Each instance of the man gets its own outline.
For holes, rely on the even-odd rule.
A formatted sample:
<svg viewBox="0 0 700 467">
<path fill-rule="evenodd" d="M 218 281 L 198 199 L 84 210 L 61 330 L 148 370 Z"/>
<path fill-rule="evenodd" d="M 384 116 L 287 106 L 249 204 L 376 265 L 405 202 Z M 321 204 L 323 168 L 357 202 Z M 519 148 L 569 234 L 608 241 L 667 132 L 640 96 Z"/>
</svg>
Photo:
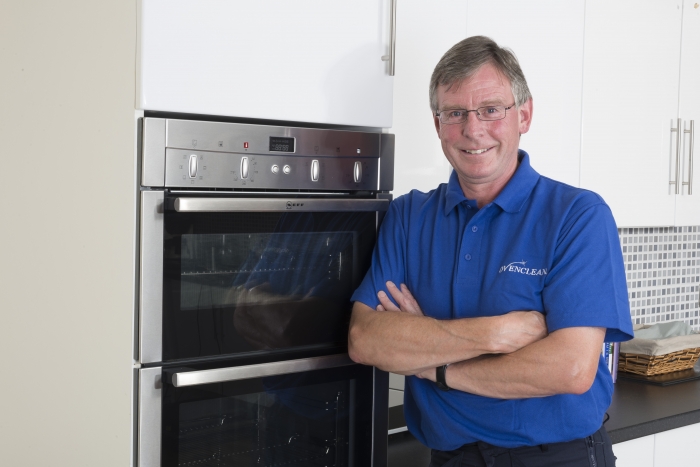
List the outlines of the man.
<svg viewBox="0 0 700 467">
<path fill-rule="evenodd" d="M 632 332 L 623 262 L 616 227 L 609 208 L 598 195 L 542 177 L 531 168 L 528 154 L 518 149 L 520 135 L 529 130 L 534 105 L 515 55 L 485 37 L 471 37 L 455 45 L 441 58 L 430 80 L 430 101 L 435 125 L 444 153 L 454 169 L 449 182 L 428 193 L 414 191 L 393 201 L 382 225 L 370 270 L 355 294 L 349 337 L 349 353 L 353 360 L 407 376 L 404 409 L 409 430 L 422 442 L 433 449 L 431 467 L 445 465 L 493 466 L 614 465 L 610 441 L 602 425 L 612 394 L 612 380 L 600 355 L 603 342 L 630 339 Z"/>
</svg>

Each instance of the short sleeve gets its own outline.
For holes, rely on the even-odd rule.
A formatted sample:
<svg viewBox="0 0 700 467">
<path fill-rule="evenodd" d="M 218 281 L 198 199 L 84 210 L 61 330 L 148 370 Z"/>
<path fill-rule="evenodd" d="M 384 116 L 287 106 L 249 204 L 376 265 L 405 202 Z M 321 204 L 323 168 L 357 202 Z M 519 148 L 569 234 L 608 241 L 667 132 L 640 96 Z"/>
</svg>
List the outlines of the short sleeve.
<svg viewBox="0 0 700 467">
<path fill-rule="evenodd" d="M 596 203 L 581 207 L 577 210 L 575 204 L 562 226 L 555 250 L 552 266 L 546 280 L 542 294 L 549 331 L 569 327 L 586 326 L 607 328 L 605 340 L 609 342 L 629 340 L 633 337 L 623 258 L 616 225 L 609 207 L 598 198 Z"/>
<path fill-rule="evenodd" d="M 386 282 L 390 280 L 397 284 L 405 282 L 406 272 L 406 237 L 402 220 L 402 208 L 405 204 L 405 197 L 400 197 L 392 202 L 379 230 L 377 242 L 374 249 L 370 268 L 360 285 L 351 297 L 351 301 L 358 301 L 374 309 L 379 304 L 377 293 L 381 290 L 386 290 Z"/>
</svg>

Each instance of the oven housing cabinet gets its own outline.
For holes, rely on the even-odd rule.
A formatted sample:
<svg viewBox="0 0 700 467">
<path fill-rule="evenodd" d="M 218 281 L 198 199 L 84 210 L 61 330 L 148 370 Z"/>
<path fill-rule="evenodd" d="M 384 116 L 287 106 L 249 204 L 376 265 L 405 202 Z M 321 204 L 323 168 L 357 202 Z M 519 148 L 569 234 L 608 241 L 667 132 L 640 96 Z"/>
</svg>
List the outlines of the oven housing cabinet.
<svg viewBox="0 0 700 467">
<path fill-rule="evenodd" d="M 394 136 L 390 134 L 328 129 L 153 117 L 141 118 L 138 339 L 134 357 L 138 367 L 137 436 L 136 459 L 138 467 L 166 467 L 193 462 L 203 465 L 358 465 L 386 466 L 388 373 L 353 363 L 347 355 L 347 327 L 350 307 L 349 296 L 367 271 L 378 228 L 390 202 L 393 185 Z"/>
</svg>

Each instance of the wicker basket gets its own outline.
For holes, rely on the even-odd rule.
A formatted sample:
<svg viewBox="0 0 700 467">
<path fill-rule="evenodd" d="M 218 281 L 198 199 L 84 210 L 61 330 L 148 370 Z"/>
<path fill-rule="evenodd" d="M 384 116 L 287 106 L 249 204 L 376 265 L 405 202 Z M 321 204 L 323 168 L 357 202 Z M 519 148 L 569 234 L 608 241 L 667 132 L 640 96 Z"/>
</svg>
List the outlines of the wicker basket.
<svg viewBox="0 0 700 467">
<path fill-rule="evenodd" d="M 695 364 L 700 356 L 700 347 L 681 350 L 661 355 L 646 355 L 620 352 L 618 371 L 621 371 L 646 376 L 658 375 L 693 368 Z"/>
</svg>

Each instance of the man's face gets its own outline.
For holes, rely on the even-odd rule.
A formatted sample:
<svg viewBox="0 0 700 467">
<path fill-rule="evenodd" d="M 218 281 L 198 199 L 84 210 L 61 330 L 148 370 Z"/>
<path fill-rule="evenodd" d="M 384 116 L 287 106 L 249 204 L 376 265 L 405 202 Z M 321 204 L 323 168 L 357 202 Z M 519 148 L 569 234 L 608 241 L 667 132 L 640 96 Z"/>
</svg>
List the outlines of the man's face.
<svg viewBox="0 0 700 467">
<path fill-rule="evenodd" d="M 517 167 L 517 155 L 520 134 L 528 132 L 532 115 L 532 101 L 528 100 L 525 104 L 518 108 L 514 107 L 507 110 L 505 119 L 494 121 L 479 121 L 475 112 L 469 112 L 466 122 L 459 124 L 441 124 L 438 117 L 433 118 L 445 155 L 458 175 L 463 191 L 472 193 L 476 191 L 490 191 L 499 192 L 508 181 Z M 491 64 L 485 64 L 473 76 L 451 87 L 448 91 L 446 86 L 439 86 L 437 90 L 438 110 L 463 109 L 472 110 L 489 105 L 501 105 L 508 107 L 515 103 L 508 79 Z"/>
</svg>

